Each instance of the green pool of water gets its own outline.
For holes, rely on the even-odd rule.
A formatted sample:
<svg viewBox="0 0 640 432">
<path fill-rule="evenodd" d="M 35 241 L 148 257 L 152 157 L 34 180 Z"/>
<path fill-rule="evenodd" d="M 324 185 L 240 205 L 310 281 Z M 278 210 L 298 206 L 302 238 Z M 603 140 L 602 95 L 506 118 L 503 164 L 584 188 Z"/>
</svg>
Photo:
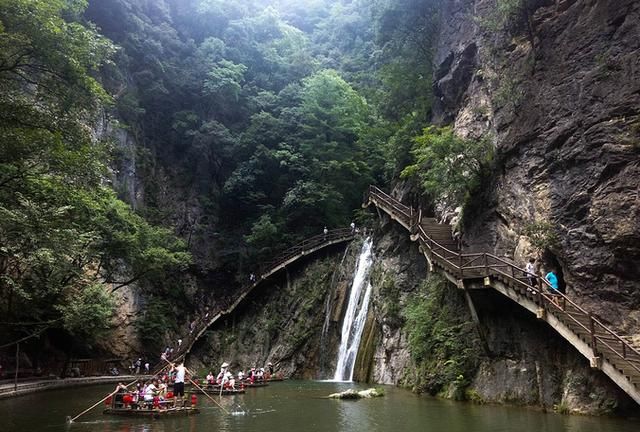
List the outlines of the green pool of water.
<svg viewBox="0 0 640 432">
<path fill-rule="evenodd" d="M 101 413 L 102 405 L 69 426 L 65 421 L 66 416 L 76 415 L 112 390 L 114 386 L 98 386 L 46 392 L 0 401 L 0 432 L 60 431 L 71 432 L 193 432 L 197 431 L 288 432 L 298 431 L 313 432 L 405 431 L 464 432 L 640 432 L 640 421 L 548 414 L 528 409 L 459 403 L 418 396 L 401 389 L 385 386 L 385 397 L 370 400 L 348 401 L 329 400 L 322 397 L 352 387 L 363 389 L 367 386 L 340 383 L 299 381 L 284 381 L 264 388 L 250 389 L 243 395 L 216 398 L 233 415 L 226 415 L 202 394 L 198 396 L 201 413 L 196 416 L 155 420 L 106 416 Z"/>
</svg>

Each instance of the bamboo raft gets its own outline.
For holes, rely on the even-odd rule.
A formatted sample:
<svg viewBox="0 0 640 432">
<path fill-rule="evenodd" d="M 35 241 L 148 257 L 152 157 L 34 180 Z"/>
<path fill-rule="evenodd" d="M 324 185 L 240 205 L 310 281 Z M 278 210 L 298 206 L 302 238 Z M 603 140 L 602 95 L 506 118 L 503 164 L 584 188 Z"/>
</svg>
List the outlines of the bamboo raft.
<svg viewBox="0 0 640 432">
<path fill-rule="evenodd" d="M 197 414 L 200 412 L 198 408 L 192 407 L 152 408 L 143 408 L 139 409 L 130 407 L 131 408 L 126 408 L 108 408 L 104 409 L 103 414 L 110 415 L 115 415 L 135 417 L 145 417 L 160 418 L 164 417 L 187 416 Z"/>
<path fill-rule="evenodd" d="M 136 402 L 132 401 L 129 394 L 123 394 L 119 393 L 106 400 L 106 407 L 102 413 L 106 415 L 114 415 L 136 417 L 147 417 L 156 418 L 194 415 L 200 413 L 199 409 L 195 405 L 197 400 L 195 395 L 192 395 L 181 402 L 182 406 L 174 406 L 175 403 L 173 399 L 167 400 L 157 400 L 153 402 Z"/>
<path fill-rule="evenodd" d="M 244 394 L 246 390 L 242 388 L 232 389 L 223 389 L 221 393 L 220 386 L 206 385 L 208 386 L 202 386 L 201 389 L 192 389 L 192 392 L 203 393 L 214 395 L 229 395 Z"/>
</svg>

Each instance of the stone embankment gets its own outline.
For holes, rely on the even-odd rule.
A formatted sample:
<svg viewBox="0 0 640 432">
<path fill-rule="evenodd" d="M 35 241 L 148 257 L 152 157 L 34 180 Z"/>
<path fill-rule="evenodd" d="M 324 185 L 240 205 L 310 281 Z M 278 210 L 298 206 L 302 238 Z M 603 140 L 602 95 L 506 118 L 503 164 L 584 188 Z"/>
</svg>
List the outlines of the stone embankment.
<svg viewBox="0 0 640 432">
<path fill-rule="evenodd" d="M 122 381 L 128 383 L 136 379 L 145 379 L 151 377 L 147 375 L 121 375 L 119 376 L 103 376 L 75 378 L 57 379 L 47 379 L 18 383 L 17 386 L 13 383 L 0 384 L 0 399 L 24 395 L 41 391 L 82 386 L 102 384 L 114 384 Z"/>
</svg>

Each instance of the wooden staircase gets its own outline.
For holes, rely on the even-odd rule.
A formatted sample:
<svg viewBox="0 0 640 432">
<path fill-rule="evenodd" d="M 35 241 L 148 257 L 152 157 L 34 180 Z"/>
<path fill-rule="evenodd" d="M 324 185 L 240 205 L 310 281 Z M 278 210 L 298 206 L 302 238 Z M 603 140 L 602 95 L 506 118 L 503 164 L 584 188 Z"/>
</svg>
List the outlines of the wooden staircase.
<svg viewBox="0 0 640 432">
<path fill-rule="evenodd" d="M 236 296 L 222 305 L 216 305 L 207 315 L 198 318 L 196 327 L 188 336 L 184 338 L 180 346 L 176 346 L 170 360 L 174 362 L 185 357 L 190 351 L 197 340 L 205 333 L 208 328 L 222 317 L 229 314 L 257 287 L 264 281 L 288 266 L 304 257 L 314 254 L 330 246 L 353 240 L 355 234 L 349 228 L 330 230 L 325 234 L 320 234 L 307 239 L 287 249 L 279 254 L 273 259 L 261 265 L 254 282 L 247 284 L 238 291 Z M 162 361 L 154 369 L 154 373 L 160 370 L 167 364 Z"/>
<path fill-rule="evenodd" d="M 619 387 L 640 405 L 640 350 L 632 345 L 626 338 L 615 333 L 592 315 L 564 295 L 553 290 L 545 279 L 536 276 L 536 286 L 530 286 L 525 270 L 510 261 L 488 253 L 463 254 L 452 237 L 450 225 L 438 224 L 434 218 L 422 218 L 422 210 L 410 208 L 372 185 L 365 197 L 364 207 L 372 204 L 386 213 L 410 232 L 412 241 L 419 241 L 421 251 L 427 260 L 432 271 L 439 271 L 460 289 L 494 289 L 533 313 L 546 322 L 590 361 L 591 367 L 602 370 Z"/>
</svg>

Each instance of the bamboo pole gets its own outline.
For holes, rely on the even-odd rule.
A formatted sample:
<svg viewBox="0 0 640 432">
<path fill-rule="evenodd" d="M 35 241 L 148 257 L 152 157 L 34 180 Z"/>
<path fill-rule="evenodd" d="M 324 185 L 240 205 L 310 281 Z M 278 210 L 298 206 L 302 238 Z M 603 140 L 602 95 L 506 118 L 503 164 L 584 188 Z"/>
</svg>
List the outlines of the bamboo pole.
<svg viewBox="0 0 640 432">
<path fill-rule="evenodd" d="M 69 423 L 73 423 L 76 419 L 85 414 L 99 405 L 114 395 L 119 391 L 119 388 L 115 388 L 117 389 L 115 390 L 99 401 L 79 414 L 72 418 L 68 417 L 67 418 L 67 422 Z M 126 387 L 128 387 L 135 383 L 135 382 L 139 380 L 137 379 L 126 385 Z"/>
<path fill-rule="evenodd" d="M 214 399 L 204 390 L 196 383 L 190 378 L 188 378 L 192 385 L 193 385 L 197 388 L 219 407 L 221 409 L 227 414 L 229 414 L 229 412 L 219 403 Z M 171 362 L 167 359 L 163 359 L 173 367 L 171 368 L 175 368 L 175 364 Z M 185 367 L 186 372 L 187 372 L 191 374 L 191 371 Z"/>
<path fill-rule="evenodd" d="M 117 389 L 96 403 L 79 414 L 72 418 L 67 416 L 67 422 L 70 423 L 74 422 L 78 418 L 96 407 L 114 395 L 118 392 L 119 388 L 115 388 Z M 132 385 L 140 379 L 137 378 L 124 386 L 127 388 Z M 166 369 L 166 365 L 165 367 L 161 368 L 159 372 L 152 377 L 155 377 L 161 373 Z"/>
</svg>

